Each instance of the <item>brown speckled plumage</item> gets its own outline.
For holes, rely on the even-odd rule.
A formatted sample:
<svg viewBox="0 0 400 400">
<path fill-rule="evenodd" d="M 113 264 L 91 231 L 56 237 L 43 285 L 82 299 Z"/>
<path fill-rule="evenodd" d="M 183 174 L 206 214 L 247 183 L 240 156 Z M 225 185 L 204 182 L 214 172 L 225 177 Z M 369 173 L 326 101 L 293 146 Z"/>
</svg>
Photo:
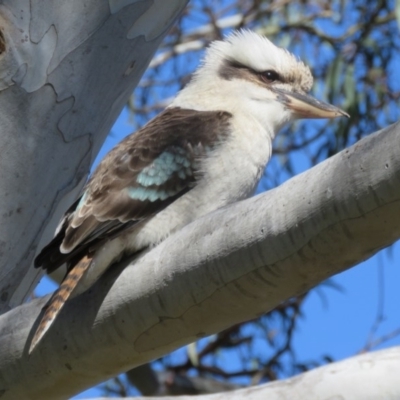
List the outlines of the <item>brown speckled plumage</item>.
<svg viewBox="0 0 400 400">
<path fill-rule="evenodd" d="M 42 267 L 50 273 L 64 263 L 82 257 L 88 248 L 94 248 L 105 238 L 119 234 L 135 222 L 150 217 L 168 205 L 194 185 L 199 172 L 195 167 L 195 159 L 202 157 L 206 148 L 214 146 L 227 135 L 231 114 L 223 111 L 198 111 L 187 109 L 174 108 L 165 110 L 135 134 L 130 135 L 106 155 L 95 171 L 84 189 L 85 199 L 78 211 L 75 210 L 78 205 L 78 201 L 69 209 L 64 218 L 59 233 L 42 251 L 35 260 L 35 267 Z M 172 188 L 178 193 L 164 200 L 152 201 L 139 201 L 131 198 L 124 189 L 138 186 L 137 177 L 139 173 L 164 151 L 175 146 L 185 149 L 192 159 L 192 174 L 182 179 L 177 175 L 157 187 L 158 190 L 168 190 Z M 60 245 L 65 250 L 60 253 Z"/>
</svg>

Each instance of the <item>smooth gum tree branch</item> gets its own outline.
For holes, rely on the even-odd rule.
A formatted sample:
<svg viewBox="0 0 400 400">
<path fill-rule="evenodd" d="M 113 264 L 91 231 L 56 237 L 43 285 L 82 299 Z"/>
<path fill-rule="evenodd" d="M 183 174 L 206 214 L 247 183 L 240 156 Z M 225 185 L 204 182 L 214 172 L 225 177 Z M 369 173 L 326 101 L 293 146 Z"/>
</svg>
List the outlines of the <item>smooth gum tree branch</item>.
<svg viewBox="0 0 400 400">
<path fill-rule="evenodd" d="M 252 319 L 272 309 L 286 299 L 304 292 L 331 276 L 361 262 L 400 237 L 398 218 L 400 211 L 400 124 L 396 124 L 363 139 L 351 147 L 273 190 L 217 211 L 190 224 L 135 260 L 113 268 L 90 290 L 69 303 L 33 354 L 28 358 L 27 350 L 35 323 L 46 298 L 17 307 L 0 318 L 0 391 L 3 399 L 63 399 L 119 373 L 159 357 L 183 345 L 242 321 Z"/>
<path fill-rule="evenodd" d="M 400 386 L 398 382 L 398 371 L 400 367 L 400 346 L 379 351 L 367 353 L 323 366 L 291 378 L 262 385 L 249 387 L 228 392 L 209 395 L 197 395 L 196 400 L 282 400 L 305 400 L 345 399 L 358 400 L 394 399 L 400 398 Z M 152 400 L 193 400 L 193 396 L 165 396 L 163 397 L 152 397 Z M 136 397 L 132 398 L 124 398 L 124 400 L 141 400 L 150 399 L 147 397 Z M 106 398 L 98 398 L 90 400 L 106 400 Z"/>
</svg>

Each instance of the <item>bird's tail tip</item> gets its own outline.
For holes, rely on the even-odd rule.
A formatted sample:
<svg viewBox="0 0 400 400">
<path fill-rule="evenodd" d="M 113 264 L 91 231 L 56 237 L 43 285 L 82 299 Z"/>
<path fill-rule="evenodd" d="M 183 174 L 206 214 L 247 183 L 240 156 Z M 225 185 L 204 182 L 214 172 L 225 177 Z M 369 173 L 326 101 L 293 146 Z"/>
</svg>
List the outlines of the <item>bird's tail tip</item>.
<svg viewBox="0 0 400 400">
<path fill-rule="evenodd" d="M 33 351 L 51 326 L 63 307 L 65 303 L 71 295 L 85 273 L 91 264 L 91 257 L 86 256 L 76 264 L 69 272 L 59 288 L 53 295 L 45 307 L 44 313 L 32 339 L 30 345 L 28 352 L 29 356 Z"/>
<path fill-rule="evenodd" d="M 44 314 L 41 319 L 39 325 L 36 329 L 35 333 L 31 341 L 28 352 L 29 356 L 33 352 L 37 345 L 39 343 L 50 327 L 61 310 L 64 304 L 61 288 L 56 291 L 50 300 L 47 306 L 45 306 L 45 310 Z"/>
</svg>

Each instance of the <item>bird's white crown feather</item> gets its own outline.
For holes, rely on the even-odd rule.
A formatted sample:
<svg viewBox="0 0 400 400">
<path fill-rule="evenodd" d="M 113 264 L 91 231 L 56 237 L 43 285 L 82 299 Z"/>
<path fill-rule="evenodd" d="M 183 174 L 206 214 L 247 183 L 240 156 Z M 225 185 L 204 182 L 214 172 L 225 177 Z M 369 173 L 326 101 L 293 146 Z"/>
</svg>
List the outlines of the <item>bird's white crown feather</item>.
<svg viewBox="0 0 400 400">
<path fill-rule="evenodd" d="M 255 71 L 261 72 L 269 70 L 274 70 L 287 78 L 287 80 L 296 84 L 300 90 L 307 92 L 311 89 L 313 82 L 313 78 L 309 67 L 287 50 L 276 46 L 267 38 L 258 34 L 253 31 L 243 29 L 229 34 L 224 40 L 213 41 L 207 50 L 203 60 L 202 67 L 197 70 L 196 75 L 201 75 L 208 69 L 212 69 L 214 72 L 220 68 L 222 62 L 229 61 L 239 63 Z"/>
</svg>

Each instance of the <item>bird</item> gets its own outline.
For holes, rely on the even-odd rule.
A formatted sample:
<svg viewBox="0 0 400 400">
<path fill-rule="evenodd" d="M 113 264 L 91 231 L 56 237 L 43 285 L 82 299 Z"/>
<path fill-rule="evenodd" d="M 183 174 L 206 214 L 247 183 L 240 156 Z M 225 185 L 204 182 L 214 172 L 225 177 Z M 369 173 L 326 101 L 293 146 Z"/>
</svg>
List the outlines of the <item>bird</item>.
<svg viewBox="0 0 400 400">
<path fill-rule="evenodd" d="M 162 112 L 135 133 L 128 136 L 107 154 L 97 167 L 83 189 L 81 197 L 67 210 L 58 227 L 52 241 L 44 247 L 35 259 L 34 266 L 50 273 L 66 263 L 68 271 L 59 288 L 50 299 L 31 341 L 29 354 L 33 351 L 48 330 L 67 300 L 87 290 L 112 265 L 124 258 L 156 245 L 184 226 L 208 213 L 252 195 L 271 156 L 273 139 L 285 124 L 300 118 L 334 118 L 349 115 L 341 109 L 318 100 L 309 94 L 313 83 L 313 77 L 308 66 L 288 51 L 275 45 L 267 38 L 251 30 L 242 29 L 231 33 L 222 40 L 213 41 L 206 50 L 203 60 L 186 85 Z"/>
</svg>

